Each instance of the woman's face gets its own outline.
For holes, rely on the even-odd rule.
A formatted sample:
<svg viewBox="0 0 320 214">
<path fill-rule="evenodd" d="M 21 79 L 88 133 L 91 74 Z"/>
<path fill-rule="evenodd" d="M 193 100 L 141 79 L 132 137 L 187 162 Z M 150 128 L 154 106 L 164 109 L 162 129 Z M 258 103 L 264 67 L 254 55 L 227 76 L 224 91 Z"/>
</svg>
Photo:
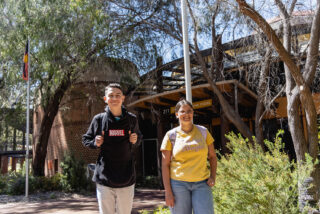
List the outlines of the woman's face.
<svg viewBox="0 0 320 214">
<path fill-rule="evenodd" d="M 176 112 L 176 116 L 179 120 L 180 124 L 188 124 L 193 123 L 193 110 L 189 105 L 185 104 L 181 106 L 178 112 Z"/>
</svg>

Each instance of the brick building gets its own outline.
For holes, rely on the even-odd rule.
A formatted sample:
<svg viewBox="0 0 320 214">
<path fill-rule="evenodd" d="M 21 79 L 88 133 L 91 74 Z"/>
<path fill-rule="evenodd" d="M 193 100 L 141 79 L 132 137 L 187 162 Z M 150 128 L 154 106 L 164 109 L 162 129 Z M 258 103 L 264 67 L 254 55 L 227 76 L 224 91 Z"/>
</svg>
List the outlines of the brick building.
<svg viewBox="0 0 320 214">
<path fill-rule="evenodd" d="M 103 111 L 104 111 L 105 105 L 103 99 L 105 86 L 111 82 L 123 82 L 124 79 L 128 81 L 136 81 L 138 77 L 138 73 L 135 65 L 129 61 L 123 60 L 117 60 L 106 58 L 97 61 L 93 67 L 84 75 L 66 92 L 60 105 L 59 111 L 55 118 L 51 131 L 48 144 L 46 161 L 45 166 L 45 175 L 52 176 L 57 172 L 61 172 L 60 164 L 63 159 L 64 155 L 71 152 L 78 158 L 85 161 L 85 163 L 95 163 L 99 150 L 93 150 L 83 147 L 81 140 L 82 136 L 87 130 L 94 115 Z M 39 126 L 44 112 L 38 107 L 34 113 L 34 130 L 33 135 L 35 140 L 39 135 Z"/>
</svg>

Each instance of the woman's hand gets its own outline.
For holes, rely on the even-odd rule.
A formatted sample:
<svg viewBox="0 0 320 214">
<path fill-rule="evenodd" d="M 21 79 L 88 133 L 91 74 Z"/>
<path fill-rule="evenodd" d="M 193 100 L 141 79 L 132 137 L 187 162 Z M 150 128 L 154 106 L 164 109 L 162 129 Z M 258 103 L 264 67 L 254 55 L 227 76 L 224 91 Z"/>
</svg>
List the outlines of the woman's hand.
<svg viewBox="0 0 320 214">
<path fill-rule="evenodd" d="M 167 192 L 166 190 L 165 195 L 165 197 L 166 205 L 170 207 L 173 207 L 174 205 L 174 197 L 172 192 Z"/>
<path fill-rule="evenodd" d="M 209 177 L 207 181 L 207 185 L 211 187 L 213 187 L 215 184 L 215 179 L 211 177 Z"/>
</svg>

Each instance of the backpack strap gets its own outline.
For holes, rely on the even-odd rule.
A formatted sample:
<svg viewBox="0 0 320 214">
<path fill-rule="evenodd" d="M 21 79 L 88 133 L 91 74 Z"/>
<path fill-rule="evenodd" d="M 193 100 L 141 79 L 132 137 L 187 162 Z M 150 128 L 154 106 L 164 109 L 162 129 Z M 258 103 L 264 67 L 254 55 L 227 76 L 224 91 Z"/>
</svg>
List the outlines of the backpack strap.
<svg viewBox="0 0 320 214">
<path fill-rule="evenodd" d="M 203 137 L 205 141 L 207 137 L 207 128 L 203 126 L 199 125 L 195 125 L 201 133 L 201 134 Z"/>
<path fill-rule="evenodd" d="M 173 129 L 172 129 L 168 132 L 170 143 L 171 141 L 172 147 L 173 148 L 175 143 L 176 137 L 176 131 L 177 127 Z"/>
<path fill-rule="evenodd" d="M 105 135 L 108 130 L 108 124 L 107 120 L 108 120 L 107 112 L 103 112 L 105 113 L 101 113 L 103 114 L 102 118 L 102 122 L 101 127 L 102 127 L 102 131 L 105 131 Z"/>
</svg>

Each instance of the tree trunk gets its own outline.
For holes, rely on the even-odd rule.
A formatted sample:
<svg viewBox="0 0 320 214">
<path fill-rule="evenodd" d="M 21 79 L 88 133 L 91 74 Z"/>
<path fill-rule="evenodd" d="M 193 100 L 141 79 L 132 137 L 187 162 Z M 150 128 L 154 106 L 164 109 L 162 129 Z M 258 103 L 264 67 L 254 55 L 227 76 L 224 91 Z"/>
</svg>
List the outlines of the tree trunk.
<svg viewBox="0 0 320 214">
<path fill-rule="evenodd" d="M 220 132 L 221 142 L 221 146 L 222 154 L 226 154 L 230 152 L 229 151 L 227 147 L 227 139 L 225 135 L 229 132 L 229 126 L 228 122 L 229 123 L 228 119 L 223 115 L 225 115 L 222 110 L 220 114 L 220 122 L 221 120 L 220 126 L 221 130 Z"/>
<path fill-rule="evenodd" d="M 221 108 L 225 114 L 225 115 L 230 122 L 234 124 L 241 134 L 242 134 L 250 140 L 250 142 L 253 142 L 252 134 L 249 128 L 243 121 L 239 114 L 235 112 L 234 108 L 230 105 L 221 92 L 213 80 L 210 76 L 204 60 L 196 44 L 196 58 L 201 67 L 204 76 L 212 88 L 214 93 L 216 94 L 219 100 Z"/>
<path fill-rule="evenodd" d="M 26 135 L 25 131 L 23 131 L 22 144 L 22 150 L 26 150 L 25 143 L 26 145 L 26 138 L 25 140 Z"/>
<path fill-rule="evenodd" d="M 220 105 L 228 120 L 235 125 L 239 132 L 249 139 L 252 144 L 253 142 L 252 134 L 249 128 L 243 121 L 239 114 L 240 113 L 235 112 L 234 108 L 230 105 L 221 92 L 218 88 L 215 82 L 208 71 L 206 63 L 199 49 L 197 39 L 197 31 L 195 31 L 193 40 L 194 39 L 196 59 L 200 66 L 204 76 L 212 88 L 214 93 L 216 94 L 219 100 L 220 104 Z M 219 39 L 216 38 L 216 35 L 212 34 L 212 40 L 215 44 L 213 45 L 219 49 Z M 211 71 L 215 70 L 217 73 L 218 69 L 224 64 L 216 64 L 216 69 L 215 67 L 214 69 L 215 63 L 213 62 L 212 61 L 211 70 Z M 194 26 L 196 27 L 196 22 L 194 16 L 190 7 L 188 4 L 189 8 L 190 14 L 192 18 Z M 213 15 L 212 20 L 213 24 L 212 22 L 213 28 L 214 26 L 215 19 Z M 211 59 L 219 59 L 214 57 L 219 57 L 217 52 L 218 56 L 211 56 Z M 212 30 L 213 34 L 216 31 Z M 215 53 L 213 50 L 211 54 Z M 217 51 L 219 52 L 219 50 L 215 50 Z M 220 57 L 222 56 L 220 53 Z"/>
<path fill-rule="evenodd" d="M 13 151 L 16 151 L 16 145 L 17 147 L 16 142 L 17 144 L 16 139 L 16 132 L 17 132 L 16 128 L 14 128 L 13 139 Z"/>
<path fill-rule="evenodd" d="M 263 113 L 264 105 L 262 101 L 260 96 L 258 96 L 256 108 L 255 117 L 255 130 L 256 142 L 263 148 L 265 147 L 263 142 L 264 138 L 263 133 L 262 120 L 260 120 L 260 118 Z"/>
<path fill-rule="evenodd" d="M 58 88 L 53 95 L 49 99 L 48 103 L 44 109 L 44 115 L 42 119 L 39 134 L 39 138 L 34 142 L 33 161 L 32 165 L 34 174 L 36 176 L 44 176 L 45 168 L 45 160 L 47 153 L 47 148 L 48 142 L 50 135 L 51 129 L 56 115 L 59 109 L 59 106 L 64 95 L 67 89 L 71 86 L 71 82 L 69 73 L 68 72 Z"/>
<path fill-rule="evenodd" d="M 3 141 L 1 139 L 3 138 L 0 138 L 0 151 L 4 150 L 3 149 Z M 2 124 L 0 121 L 0 136 L 2 136 Z M 1 167 L 1 157 L 0 159 L 0 169 Z"/>
<path fill-rule="evenodd" d="M 9 135 L 9 127 L 6 123 L 6 127 L 5 134 L 6 132 L 5 142 L 5 146 L 4 151 L 7 151 L 8 149 Z"/>
<path fill-rule="evenodd" d="M 220 104 L 220 105 L 228 120 L 234 124 L 241 134 L 242 134 L 246 137 L 252 142 L 253 142 L 252 134 L 249 128 L 243 121 L 239 114 L 235 112 L 234 108 L 232 107 L 224 97 L 221 92 L 218 88 L 215 83 L 210 77 L 206 68 L 204 62 L 203 62 L 199 64 L 203 64 L 202 69 L 205 77 L 212 88 L 214 93 L 216 94 L 219 100 Z"/>
<path fill-rule="evenodd" d="M 262 98 L 265 94 L 267 89 L 267 82 L 266 80 L 269 75 L 270 66 L 271 56 L 272 51 L 270 47 L 268 47 L 264 59 L 265 57 L 261 71 L 259 79 L 258 94 L 256 109 L 255 116 L 255 127 L 256 141 L 263 149 L 265 148 L 263 140 L 264 140 L 262 124 L 262 116 L 264 108 L 264 104 L 262 100 Z"/>
</svg>

